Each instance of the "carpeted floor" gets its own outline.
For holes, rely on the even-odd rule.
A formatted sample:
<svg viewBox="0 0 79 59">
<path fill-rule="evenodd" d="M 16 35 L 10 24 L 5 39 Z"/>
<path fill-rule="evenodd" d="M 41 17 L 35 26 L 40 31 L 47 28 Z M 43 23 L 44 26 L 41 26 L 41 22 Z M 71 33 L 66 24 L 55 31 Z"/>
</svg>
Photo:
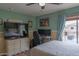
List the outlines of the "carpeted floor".
<svg viewBox="0 0 79 59">
<path fill-rule="evenodd" d="M 24 51 L 20 53 L 18 53 L 15 55 L 13 56 L 30 56 L 30 50 L 25 50 L 27 51 Z"/>
</svg>

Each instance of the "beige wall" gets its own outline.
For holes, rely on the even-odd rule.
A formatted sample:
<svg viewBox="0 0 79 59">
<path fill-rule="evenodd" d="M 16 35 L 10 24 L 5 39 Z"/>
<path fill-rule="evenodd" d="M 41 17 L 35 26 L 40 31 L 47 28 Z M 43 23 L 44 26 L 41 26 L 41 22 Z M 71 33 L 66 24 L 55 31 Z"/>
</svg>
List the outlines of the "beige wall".
<svg viewBox="0 0 79 59">
<path fill-rule="evenodd" d="M 57 33 L 56 31 L 52 31 L 51 33 L 51 37 L 54 41 L 56 39 Z"/>
<path fill-rule="evenodd" d="M 6 41 L 4 39 L 3 32 L 0 32 L 0 53 L 2 53 L 6 52 Z"/>
</svg>

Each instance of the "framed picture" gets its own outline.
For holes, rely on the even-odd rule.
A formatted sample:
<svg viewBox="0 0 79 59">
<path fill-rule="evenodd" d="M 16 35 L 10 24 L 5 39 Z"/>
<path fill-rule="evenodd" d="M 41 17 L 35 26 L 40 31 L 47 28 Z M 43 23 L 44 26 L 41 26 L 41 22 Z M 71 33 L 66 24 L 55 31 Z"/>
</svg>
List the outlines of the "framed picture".
<svg viewBox="0 0 79 59">
<path fill-rule="evenodd" d="M 40 20 L 40 26 L 43 27 L 48 27 L 49 25 L 49 18 L 43 18 L 41 19 Z"/>
<path fill-rule="evenodd" d="M 32 21 L 28 21 L 28 27 L 32 28 Z"/>
</svg>

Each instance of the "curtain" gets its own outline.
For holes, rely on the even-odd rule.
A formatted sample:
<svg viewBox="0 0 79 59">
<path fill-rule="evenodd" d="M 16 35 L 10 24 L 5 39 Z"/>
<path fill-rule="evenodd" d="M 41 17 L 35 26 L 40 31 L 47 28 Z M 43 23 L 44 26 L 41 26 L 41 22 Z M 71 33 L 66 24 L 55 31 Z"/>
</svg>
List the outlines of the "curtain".
<svg viewBox="0 0 79 59">
<path fill-rule="evenodd" d="M 62 40 L 62 35 L 61 37 L 65 24 L 65 16 L 63 15 L 58 15 L 58 19 L 57 26 L 57 40 L 61 40 L 60 41 Z"/>
</svg>

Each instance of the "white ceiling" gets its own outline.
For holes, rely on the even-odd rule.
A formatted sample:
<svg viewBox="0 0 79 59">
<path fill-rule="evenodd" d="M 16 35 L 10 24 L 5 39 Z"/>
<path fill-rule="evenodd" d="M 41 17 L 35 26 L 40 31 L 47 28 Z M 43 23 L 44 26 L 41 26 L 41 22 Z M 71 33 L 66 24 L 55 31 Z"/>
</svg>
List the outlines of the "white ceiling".
<svg viewBox="0 0 79 59">
<path fill-rule="evenodd" d="M 30 6 L 26 6 L 26 3 L 0 3 L 0 9 L 7 10 L 15 12 L 23 13 L 24 14 L 32 16 L 37 16 L 46 14 L 55 12 L 61 10 L 74 7 L 77 6 L 79 6 L 79 3 L 64 3 L 60 5 L 47 4 L 45 5 L 45 9 L 43 10 L 41 10 L 41 7 L 37 4 L 32 5 Z"/>
</svg>

